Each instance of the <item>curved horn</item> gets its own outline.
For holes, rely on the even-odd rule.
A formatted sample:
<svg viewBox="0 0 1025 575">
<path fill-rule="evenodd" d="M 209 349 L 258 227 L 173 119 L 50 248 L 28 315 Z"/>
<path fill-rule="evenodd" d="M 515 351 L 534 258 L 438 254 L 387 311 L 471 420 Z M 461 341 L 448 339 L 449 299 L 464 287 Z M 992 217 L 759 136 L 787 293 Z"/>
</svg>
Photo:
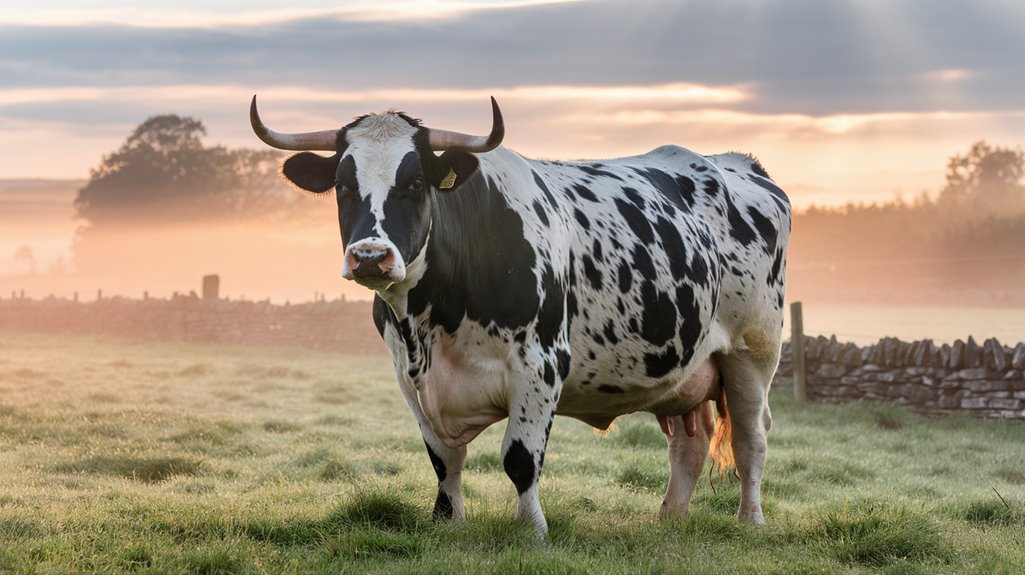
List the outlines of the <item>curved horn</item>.
<svg viewBox="0 0 1025 575">
<path fill-rule="evenodd" d="M 322 151 L 337 151 L 337 144 L 338 130 L 330 130 L 315 132 L 289 134 L 276 132 L 268 128 L 261 120 L 257 109 L 256 96 L 254 95 L 251 103 L 250 114 L 251 125 L 256 135 L 265 143 L 276 148 L 295 151 L 317 150 Z"/>
<path fill-rule="evenodd" d="M 443 151 L 454 148 L 476 153 L 481 153 L 493 150 L 501 144 L 504 137 L 504 123 L 500 109 L 494 97 L 491 97 L 493 116 L 493 125 L 489 136 L 475 136 L 461 133 L 435 129 L 428 129 L 428 139 L 431 149 L 435 151 Z"/>
</svg>

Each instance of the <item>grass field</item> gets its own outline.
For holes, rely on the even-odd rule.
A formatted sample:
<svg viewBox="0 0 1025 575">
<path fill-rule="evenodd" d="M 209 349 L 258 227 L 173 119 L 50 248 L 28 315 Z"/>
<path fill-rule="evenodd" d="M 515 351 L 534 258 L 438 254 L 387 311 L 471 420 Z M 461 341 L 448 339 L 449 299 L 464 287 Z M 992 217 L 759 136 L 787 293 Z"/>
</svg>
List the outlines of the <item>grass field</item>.
<svg viewBox="0 0 1025 575">
<path fill-rule="evenodd" d="M 504 424 L 495 425 L 471 445 L 464 481 L 467 506 L 466 524 L 433 523 L 428 519 L 437 485 L 419 434 L 393 379 L 389 360 L 293 350 L 234 348 L 0 333 L 0 573 L 378 573 L 1025 573 L 1025 427 L 1024 423 L 921 418 L 884 404 L 796 405 L 785 388 L 773 391 L 774 420 L 764 491 L 767 527 L 758 530 L 735 522 L 739 486 L 729 479 L 700 486 L 688 521 L 658 522 L 656 515 L 667 479 L 666 444 L 652 416 L 623 417 L 612 434 L 602 438 L 575 420 L 559 418 L 554 426 L 541 485 L 541 497 L 551 528 L 547 542 L 534 542 L 532 528 L 512 520 L 515 492 L 497 456 Z"/>
</svg>

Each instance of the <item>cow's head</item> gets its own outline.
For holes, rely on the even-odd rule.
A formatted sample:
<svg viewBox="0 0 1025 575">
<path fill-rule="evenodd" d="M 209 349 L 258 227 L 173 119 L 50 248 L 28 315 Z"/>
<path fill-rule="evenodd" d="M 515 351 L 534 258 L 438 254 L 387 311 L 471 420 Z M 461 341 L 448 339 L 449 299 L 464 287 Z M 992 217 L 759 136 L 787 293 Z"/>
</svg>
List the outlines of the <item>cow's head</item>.
<svg viewBox="0 0 1025 575">
<path fill-rule="evenodd" d="M 493 123 L 491 133 L 485 137 L 425 128 L 418 121 L 398 112 L 366 115 L 337 130 L 295 134 L 278 133 L 266 127 L 259 117 L 254 96 L 251 108 L 251 122 L 256 135 L 273 147 L 302 152 L 287 158 L 282 167 L 282 176 L 301 189 L 318 194 L 334 189 L 337 197 L 340 230 L 345 249 L 342 276 L 379 291 L 407 279 L 407 267 L 423 253 L 430 232 L 432 194 L 452 192 L 470 179 L 478 169 L 477 153 L 487 152 L 499 146 L 504 136 L 504 126 L 498 105 L 492 97 Z M 329 157 L 313 154 L 309 150 L 335 152 Z"/>
</svg>

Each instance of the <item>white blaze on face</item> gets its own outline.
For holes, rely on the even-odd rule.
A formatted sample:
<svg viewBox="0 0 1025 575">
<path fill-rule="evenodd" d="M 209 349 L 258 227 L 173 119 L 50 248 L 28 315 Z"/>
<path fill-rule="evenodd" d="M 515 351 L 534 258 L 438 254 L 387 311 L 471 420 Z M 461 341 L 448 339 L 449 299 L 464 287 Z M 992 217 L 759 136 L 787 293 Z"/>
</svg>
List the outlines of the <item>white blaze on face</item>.
<svg viewBox="0 0 1025 575">
<path fill-rule="evenodd" d="M 395 183 L 395 176 L 400 164 L 407 154 L 416 150 L 413 138 L 418 129 L 398 115 L 393 113 L 371 114 L 345 131 L 348 147 L 344 156 L 352 156 L 356 166 L 356 175 L 360 196 L 364 202 L 369 202 L 371 214 L 374 218 L 374 233 L 346 246 L 342 276 L 350 280 L 353 276 L 351 265 L 353 249 L 380 247 L 391 251 L 395 255 L 389 279 L 394 283 L 404 280 L 406 265 L 397 247 L 388 237 L 383 227 L 385 216 L 384 207 L 389 194 Z"/>
<path fill-rule="evenodd" d="M 377 115 L 371 115 L 347 130 L 346 137 L 349 144 L 346 155 L 351 155 L 355 162 L 360 195 L 363 199 L 371 201 L 371 211 L 376 219 L 376 229 L 383 239 L 386 235 L 381 227 L 384 219 L 384 205 L 389 192 L 395 183 L 395 174 L 401 162 L 408 153 L 416 151 L 413 138 L 418 130 L 398 115 L 389 113 Z"/>
</svg>

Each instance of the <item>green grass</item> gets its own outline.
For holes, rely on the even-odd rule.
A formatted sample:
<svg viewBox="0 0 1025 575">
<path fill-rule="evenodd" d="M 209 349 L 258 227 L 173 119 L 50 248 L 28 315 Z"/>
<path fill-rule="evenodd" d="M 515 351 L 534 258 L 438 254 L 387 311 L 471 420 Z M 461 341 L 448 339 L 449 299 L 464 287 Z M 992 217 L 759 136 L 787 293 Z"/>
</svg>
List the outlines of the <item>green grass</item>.
<svg viewBox="0 0 1025 575">
<path fill-rule="evenodd" d="M 416 426 L 397 387 L 388 360 L 293 350 L 220 347 L 0 333 L 0 573 L 667 573 L 1025 573 L 1025 423 L 962 418 L 928 419 L 882 404 L 798 405 L 785 388 L 772 391 L 774 421 L 763 494 L 767 528 L 757 529 L 735 522 L 740 489 L 734 479 L 703 481 L 693 499 L 691 519 L 660 522 L 656 517 L 668 475 L 664 440 L 652 416 L 625 416 L 605 438 L 575 420 L 559 418 L 552 432 L 540 493 L 551 528 L 546 543 L 535 542 L 531 528 L 512 519 L 516 493 L 503 471 L 498 451 L 504 425 L 490 429 L 471 445 L 464 474 L 467 520 L 464 524 L 430 521 L 436 481 Z"/>
</svg>

